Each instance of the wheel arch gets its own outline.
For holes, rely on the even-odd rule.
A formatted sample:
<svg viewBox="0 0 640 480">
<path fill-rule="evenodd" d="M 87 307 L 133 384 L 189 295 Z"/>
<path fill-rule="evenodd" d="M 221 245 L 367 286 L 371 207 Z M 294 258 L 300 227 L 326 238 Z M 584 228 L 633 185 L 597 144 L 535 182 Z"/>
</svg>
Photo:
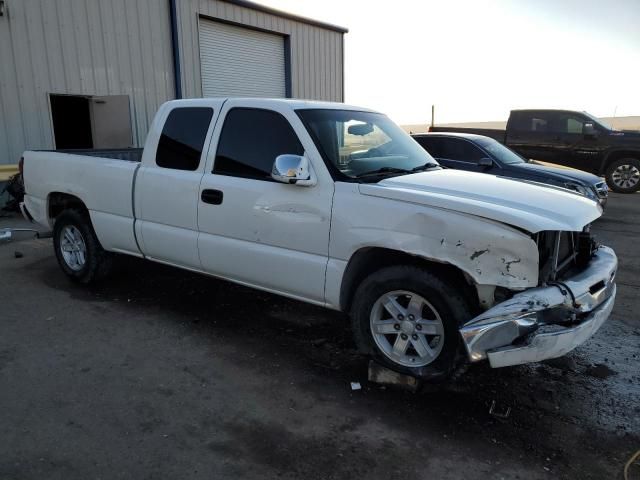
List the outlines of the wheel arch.
<svg viewBox="0 0 640 480">
<path fill-rule="evenodd" d="M 88 215 L 89 211 L 84 201 L 78 197 L 72 194 L 61 192 L 51 192 L 47 198 L 47 216 L 50 226 L 53 226 L 57 217 L 66 210 L 73 209 L 77 210 Z"/>
<path fill-rule="evenodd" d="M 469 299 L 474 309 L 479 305 L 477 290 L 470 277 L 461 269 L 453 264 L 440 262 L 435 260 L 405 252 L 382 247 L 363 247 L 355 252 L 351 257 L 345 269 L 342 279 L 340 291 L 340 309 L 345 312 L 349 311 L 359 284 L 369 275 L 383 268 L 398 265 L 410 265 L 422 267 L 448 280 L 464 290 L 464 296 Z"/>
<path fill-rule="evenodd" d="M 602 175 L 606 174 L 606 172 L 611 163 L 619 159 L 624 158 L 632 158 L 640 160 L 640 150 L 624 148 L 617 148 L 619 149 L 612 150 L 606 153 L 605 157 L 601 165 L 599 174 Z"/>
</svg>

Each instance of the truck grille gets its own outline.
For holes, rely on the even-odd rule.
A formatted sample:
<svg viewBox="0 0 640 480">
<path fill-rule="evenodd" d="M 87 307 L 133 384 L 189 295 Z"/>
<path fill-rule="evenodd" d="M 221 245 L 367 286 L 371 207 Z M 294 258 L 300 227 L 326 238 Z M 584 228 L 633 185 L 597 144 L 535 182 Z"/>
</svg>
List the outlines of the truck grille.
<svg viewBox="0 0 640 480">
<path fill-rule="evenodd" d="M 596 248 L 596 243 L 587 226 L 580 232 L 550 231 L 539 232 L 534 238 L 538 246 L 540 272 L 538 281 L 542 284 L 551 281 L 561 280 L 566 273 L 574 267 L 581 268 L 588 264 Z"/>
</svg>

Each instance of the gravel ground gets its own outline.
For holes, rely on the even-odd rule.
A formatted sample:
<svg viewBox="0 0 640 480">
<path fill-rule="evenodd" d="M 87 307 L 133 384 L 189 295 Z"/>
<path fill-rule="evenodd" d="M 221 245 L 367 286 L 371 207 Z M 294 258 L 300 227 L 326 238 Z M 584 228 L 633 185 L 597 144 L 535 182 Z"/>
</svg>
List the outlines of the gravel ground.
<svg viewBox="0 0 640 480">
<path fill-rule="evenodd" d="M 294 478 L 317 479 L 376 478 L 605 479 L 622 478 L 622 465 L 640 446 L 640 321 L 635 314 L 640 308 L 640 258 L 635 240 L 640 233 L 638 196 L 612 195 L 605 216 L 594 227 L 600 241 L 615 248 L 620 258 L 618 299 L 611 319 L 592 339 L 558 362 L 492 370 L 485 365 L 470 366 L 456 381 L 412 393 L 367 383 L 367 361 L 356 353 L 345 318 L 340 314 L 179 270 L 134 259 L 123 260 L 119 273 L 99 287 L 86 288 L 70 284 L 56 265 L 50 240 L 24 240 L 0 246 L 0 479 Z M 0 227 L 21 224 L 20 220 L 0 219 Z M 488 413 L 493 401 L 497 414 L 511 410 L 505 418 Z M 361 382 L 361 391 L 351 391 L 350 381 Z"/>
</svg>

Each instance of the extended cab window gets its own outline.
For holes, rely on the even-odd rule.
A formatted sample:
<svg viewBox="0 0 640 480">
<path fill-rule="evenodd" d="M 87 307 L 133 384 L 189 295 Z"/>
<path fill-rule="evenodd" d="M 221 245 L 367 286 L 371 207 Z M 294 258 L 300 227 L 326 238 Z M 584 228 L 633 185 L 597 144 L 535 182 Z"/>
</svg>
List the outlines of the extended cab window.
<svg viewBox="0 0 640 480">
<path fill-rule="evenodd" d="M 208 107 L 184 107 L 176 108 L 170 112 L 165 122 L 159 142 L 156 154 L 156 164 L 161 167 L 182 170 L 195 171 L 199 165 L 205 139 L 213 114 L 213 109 Z"/>
<path fill-rule="evenodd" d="M 468 141 L 460 139 L 446 138 L 441 138 L 441 158 L 472 163 L 478 163 L 479 160 L 485 156 L 481 150 Z"/>
<path fill-rule="evenodd" d="M 304 155 L 304 150 L 295 132 L 287 120 L 279 113 L 267 110 L 242 108 L 234 108 L 228 112 L 219 140 L 215 161 L 213 173 L 223 175 L 264 180 L 271 180 L 270 176 L 274 162 L 277 156 L 285 154 Z"/>
<path fill-rule="evenodd" d="M 511 129 L 515 131 L 528 132 L 546 132 L 550 131 L 550 119 L 549 114 L 541 112 L 542 113 L 513 113 L 514 118 L 512 122 Z"/>
</svg>

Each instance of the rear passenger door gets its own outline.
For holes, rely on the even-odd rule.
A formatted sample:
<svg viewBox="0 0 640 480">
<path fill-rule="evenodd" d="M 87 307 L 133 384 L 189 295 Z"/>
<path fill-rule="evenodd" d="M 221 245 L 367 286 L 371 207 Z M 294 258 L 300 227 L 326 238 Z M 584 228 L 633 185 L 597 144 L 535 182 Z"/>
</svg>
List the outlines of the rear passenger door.
<svg viewBox="0 0 640 480">
<path fill-rule="evenodd" d="M 507 130 L 507 146 L 511 148 L 526 158 L 536 160 L 554 163 L 558 163 L 560 158 L 558 150 L 562 142 L 559 132 L 554 131 L 554 124 L 556 123 L 555 112 L 535 111 L 516 111 L 511 114 Z"/>
<path fill-rule="evenodd" d="M 205 162 L 203 152 L 211 137 L 215 117 L 222 102 L 207 100 L 206 104 L 190 106 L 165 107 L 159 113 L 149 134 L 147 145 L 156 145 L 158 148 L 146 147 L 143 153 L 143 163 L 136 176 L 134 205 L 136 218 L 136 236 L 142 252 L 151 259 L 184 267 L 200 270 L 201 266 L 198 255 L 197 242 L 198 233 L 197 222 L 197 213 L 199 186 L 203 175 Z"/>
<path fill-rule="evenodd" d="M 212 274 L 279 293 L 320 303 L 324 303 L 324 281 L 328 258 L 329 230 L 333 192 L 333 182 L 320 156 L 298 117 L 290 109 L 252 100 L 249 105 L 241 100 L 229 100 L 225 104 L 211 144 L 208 166 L 202 181 L 198 205 L 199 251 L 204 270 Z M 284 154 L 306 155 L 317 177 L 317 185 L 306 187 L 276 182 L 270 176 L 276 156 Z"/>
</svg>

